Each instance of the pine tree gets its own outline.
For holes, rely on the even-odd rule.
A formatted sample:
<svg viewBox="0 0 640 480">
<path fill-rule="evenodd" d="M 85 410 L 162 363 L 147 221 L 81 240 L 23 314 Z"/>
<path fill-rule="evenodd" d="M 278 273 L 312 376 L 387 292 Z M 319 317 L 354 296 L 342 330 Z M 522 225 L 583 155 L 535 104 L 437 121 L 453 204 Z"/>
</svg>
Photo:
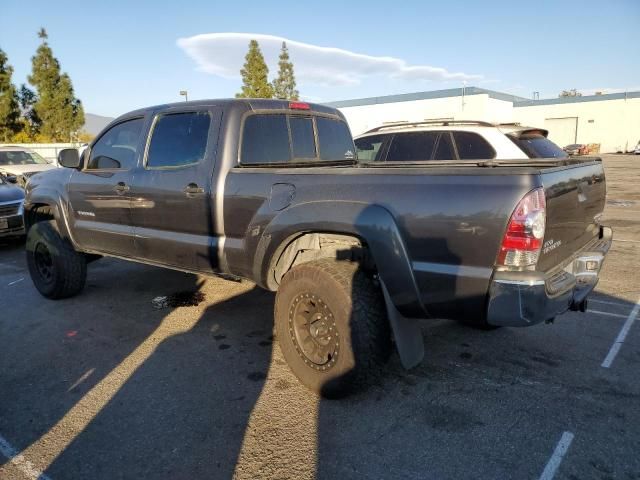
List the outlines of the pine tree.
<svg viewBox="0 0 640 480">
<path fill-rule="evenodd" d="M 293 64 L 290 59 L 286 42 L 283 41 L 279 58 L 279 69 L 277 78 L 273 82 L 274 96 L 279 99 L 294 100 L 299 100 L 299 93 L 296 88 L 296 84 Z"/>
<path fill-rule="evenodd" d="M 28 77 L 29 83 L 37 89 L 37 99 L 33 106 L 33 112 L 40 122 L 39 131 L 42 138 L 51 141 L 69 141 L 73 133 L 78 131 L 84 124 L 84 112 L 80 100 L 75 97 L 71 81 L 67 73 L 61 73 L 59 64 L 47 42 L 48 36 L 45 30 L 41 29 L 37 35 L 43 40 L 32 60 L 32 74 Z"/>
<path fill-rule="evenodd" d="M 249 50 L 245 57 L 245 62 L 243 67 L 240 72 L 243 80 L 243 85 L 240 93 L 236 94 L 236 98 L 273 98 L 273 88 L 268 79 L 268 69 L 258 43 L 256 40 L 251 40 L 249 44 Z"/>
<path fill-rule="evenodd" d="M 18 133 L 22 128 L 20 120 L 20 112 L 18 94 L 16 88 L 11 81 L 13 69 L 8 63 L 8 58 L 4 51 L 0 50 L 0 140 L 6 142 L 11 141 L 14 135 Z"/>
</svg>

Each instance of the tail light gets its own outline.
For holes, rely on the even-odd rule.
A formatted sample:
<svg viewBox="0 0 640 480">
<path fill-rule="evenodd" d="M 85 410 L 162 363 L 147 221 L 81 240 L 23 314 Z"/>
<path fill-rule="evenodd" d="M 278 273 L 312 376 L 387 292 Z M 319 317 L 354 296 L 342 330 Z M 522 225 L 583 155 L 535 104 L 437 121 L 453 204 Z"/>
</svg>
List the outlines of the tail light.
<svg viewBox="0 0 640 480">
<path fill-rule="evenodd" d="M 538 188 L 528 193 L 518 204 L 511 216 L 500 247 L 497 264 L 510 267 L 523 267 L 536 265 L 539 257 L 544 237 L 546 220 L 546 206 L 544 188 Z"/>
</svg>

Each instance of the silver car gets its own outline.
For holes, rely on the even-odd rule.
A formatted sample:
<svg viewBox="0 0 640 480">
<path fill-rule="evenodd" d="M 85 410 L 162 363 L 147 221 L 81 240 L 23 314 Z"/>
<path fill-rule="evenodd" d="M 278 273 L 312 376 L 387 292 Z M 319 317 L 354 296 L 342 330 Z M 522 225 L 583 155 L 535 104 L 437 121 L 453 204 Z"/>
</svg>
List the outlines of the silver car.
<svg viewBox="0 0 640 480">
<path fill-rule="evenodd" d="M 31 175 L 44 171 L 57 168 L 37 153 L 25 148 L 17 146 L 9 146 L 7 147 L 0 147 L 0 174 L 4 174 L 4 178 L 24 186 Z"/>
</svg>

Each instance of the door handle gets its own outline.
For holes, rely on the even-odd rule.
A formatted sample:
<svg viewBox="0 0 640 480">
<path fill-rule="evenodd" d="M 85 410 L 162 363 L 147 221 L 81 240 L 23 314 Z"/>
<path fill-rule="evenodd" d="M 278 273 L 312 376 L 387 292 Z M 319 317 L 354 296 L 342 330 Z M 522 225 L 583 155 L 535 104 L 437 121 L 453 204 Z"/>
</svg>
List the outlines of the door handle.
<svg viewBox="0 0 640 480">
<path fill-rule="evenodd" d="M 114 187 L 114 191 L 115 191 L 120 194 L 127 192 L 130 190 L 130 187 L 123 182 L 118 182 Z"/>
<path fill-rule="evenodd" d="M 198 186 L 198 185 L 194 183 L 189 183 L 183 190 L 183 192 L 189 196 L 189 195 L 200 194 L 204 194 L 204 188 Z"/>
</svg>

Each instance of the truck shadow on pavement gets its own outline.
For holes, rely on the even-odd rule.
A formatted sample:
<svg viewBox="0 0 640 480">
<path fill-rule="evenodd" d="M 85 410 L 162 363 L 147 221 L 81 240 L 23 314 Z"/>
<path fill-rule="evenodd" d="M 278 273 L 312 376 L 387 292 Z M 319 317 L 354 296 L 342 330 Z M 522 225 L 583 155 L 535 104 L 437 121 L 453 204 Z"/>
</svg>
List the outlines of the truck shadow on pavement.
<svg viewBox="0 0 640 480">
<path fill-rule="evenodd" d="M 150 334 L 152 353 L 145 357 L 144 347 L 135 369 L 94 418 L 52 464 L 47 473 L 55 478 L 231 478 L 252 409 L 262 389 L 270 363 L 273 338 L 271 334 L 273 295 L 245 283 L 243 289 L 203 309 L 196 306 L 163 310 L 164 316 L 158 328 Z M 225 281 L 212 280 L 205 285 L 209 288 L 224 287 Z M 132 319 L 118 319 L 124 322 Z"/>
</svg>

